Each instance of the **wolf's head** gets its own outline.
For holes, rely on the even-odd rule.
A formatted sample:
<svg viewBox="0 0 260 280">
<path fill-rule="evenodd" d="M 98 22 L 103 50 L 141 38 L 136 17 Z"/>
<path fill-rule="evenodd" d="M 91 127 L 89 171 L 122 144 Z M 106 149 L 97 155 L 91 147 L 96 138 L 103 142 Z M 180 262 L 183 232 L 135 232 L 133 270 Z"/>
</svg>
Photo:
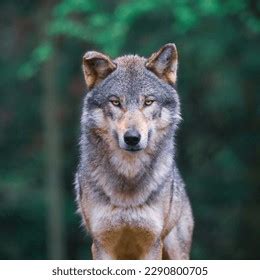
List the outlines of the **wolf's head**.
<svg viewBox="0 0 260 280">
<path fill-rule="evenodd" d="M 88 90 L 85 100 L 82 121 L 82 125 L 88 127 L 89 131 L 93 132 L 100 140 L 106 143 L 112 152 L 119 151 L 128 158 L 134 157 L 139 153 L 152 153 L 161 144 L 163 138 L 171 128 L 172 133 L 180 120 L 179 99 L 175 89 L 177 73 L 177 50 L 174 44 L 167 44 L 147 59 L 135 55 L 131 55 L 120 57 L 114 60 L 103 54 L 93 51 L 87 52 L 83 58 L 83 70 Z"/>
</svg>

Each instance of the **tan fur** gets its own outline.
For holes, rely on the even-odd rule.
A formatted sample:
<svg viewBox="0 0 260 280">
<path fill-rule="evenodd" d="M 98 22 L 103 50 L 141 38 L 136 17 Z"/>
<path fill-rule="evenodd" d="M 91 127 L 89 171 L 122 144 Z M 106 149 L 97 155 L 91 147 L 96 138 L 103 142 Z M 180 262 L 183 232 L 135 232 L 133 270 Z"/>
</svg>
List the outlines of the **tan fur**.
<svg viewBox="0 0 260 280">
<path fill-rule="evenodd" d="M 85 54 L 83 58 L 83 71 L 86 83 L 89 89 L 91 89 L 96 85 L 102 81 L 106 76 L 116 69 L 116 65 L 113 63 L 109 57 L 100 53 L 93 51 Z"/>
<path fill-rule="evenodd" d="M 177 79 L 177 67 L 178 55 L 177 50 L 175 44 L 168 44 L 164 46 L 159 50 L 159 51 L 155 53 L 150 57 L 146 63 L 146 67 L 154 72 L 162 79 L 166 82 L 171 84 L 175 84 Z M 163 64 L 158 61 L 160 56 L 167 48 L 170 50 L 170 54 L 168 60 L 168 64 L 166 68 L 164 64 Z"/>
</svg>

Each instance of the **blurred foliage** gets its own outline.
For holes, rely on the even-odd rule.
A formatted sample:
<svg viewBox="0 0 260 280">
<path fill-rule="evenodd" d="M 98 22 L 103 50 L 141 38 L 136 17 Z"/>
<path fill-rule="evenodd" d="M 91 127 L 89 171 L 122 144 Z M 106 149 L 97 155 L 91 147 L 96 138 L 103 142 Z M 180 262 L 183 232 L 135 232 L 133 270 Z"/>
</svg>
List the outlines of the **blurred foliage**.
<svg viewBox="0 0 260 280">
<path fill-rule="evenodd" d="M 65 195 L 66 249 L 68 258 L 90 258 L 90 241 L 79 227 L 80 221 L 76 215 L 72 182 L 78 156 L 77 143 L 81 102 L 85 88 L 81 71 L 81 59 L 86 50 L 95 49 L 105 52 L 113 57 L 127 53 L 135 53 L 148 56 L 166 42 L 175 42 L 179 51 L 180 61 L 178 87 L 182 102 L 183 122 L 178 134 L 177 145 L 177 159 L 191 198 L 196 223 L 192 255 L 193 259 L 255 259 L 260 257 L 260 222 L 258 216 L 260 208 L 260 108 L 259 104 L 260 32 L 260 6 L 258 1 L 226 0 L 123 0 L 102 1 L 92 0 L 33 1 L 5 0 L 0 3 L 1 26 L 0 81 L 1 90 L 0 101 L 0 243 L 0 258 L 17 259 L 30 259 L 48 258 L 46 242 L 46 199 L 44 183 L 44 148 L 42 113 L 42 97 L 44 93 L 40 81 L 41 69 L 44 64 L 58 55 L 59 61 L 56 77 L 59 87 L 59 106 L 57 110 L 62 129 L 63 173 Z M 41 16 L 42 8 L 48 2 L 52 12 L 46 16 Z"/>
</svg>

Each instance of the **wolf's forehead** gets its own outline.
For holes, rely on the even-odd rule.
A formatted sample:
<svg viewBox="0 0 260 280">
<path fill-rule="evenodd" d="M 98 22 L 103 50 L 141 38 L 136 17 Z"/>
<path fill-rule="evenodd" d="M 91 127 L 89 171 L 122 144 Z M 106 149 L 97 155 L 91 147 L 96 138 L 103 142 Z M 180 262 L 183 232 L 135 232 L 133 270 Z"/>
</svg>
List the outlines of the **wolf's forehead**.
<svg viewBox="0 0 260 280">
<path fill-rule="evenodd" d="M 131 99 L 139 100 L 143 96 L 155 95 L 157 99 L 168 98 L 173 98 L 173 88 L 160 80 L 160 79 L 145 67 L 146 58 L 141 57 L 134 55 L 128 55 L 117 58 L 117 59 L 113 61 L 117 64 L 117 69 L 109 75 L 99 87 L 98 86 L 95 95 L 102 99 L 104 99 L 111 95 L 123 96 L 127 100 L 133 100 Z"/>
<path fill-rule="evenodd" d="M 120 57 L 115 60 L 117 64 L 117 69 L 111 76 L 111 81 L 109 82 L 109 86 L 111 90 L 117 92 L 118 94 L 123 93 L 121 94 L 140 95 L 147 94 L 148 90 L 151 94 L 154 89 L 154 85 L 147 79 L 147 74 L 148 70 L 145 67 L 145 63 L 146 59 L 135 55 L 128 55 L 126 56 Z"/>
<path fill-rule="evenodd" d="M 144 64 L 145 64 L 146 59 L 137 55 L 124 55 L 126 56 L 118 57 L 115 61 L 115 62 L 122 71 L 133 72 L 142 72 L 145 68 Z"/>
</svg>

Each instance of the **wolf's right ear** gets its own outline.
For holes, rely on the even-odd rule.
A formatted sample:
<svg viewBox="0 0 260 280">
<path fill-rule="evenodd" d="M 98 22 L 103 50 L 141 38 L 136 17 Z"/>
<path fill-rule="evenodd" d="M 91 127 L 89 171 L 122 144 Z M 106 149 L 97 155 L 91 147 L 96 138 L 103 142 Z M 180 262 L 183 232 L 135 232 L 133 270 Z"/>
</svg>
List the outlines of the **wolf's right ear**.
<svg viewBox="0 0 260 280">
<path fill-rule="evenodd" d="M 101 53 L 94 51 L 88 51 L 83 57 L 83 71 L 86 83 L 89 90 L 90 90 L 100 82 L 103 80 L 111 73 L 115 70 L 117 66 L 116 65 L 109 57 Z"/>
<path fill-rule="evenodd" d="M 148 59 L 145 65 L 147 69 L 151 71 L 166 82 L 175 85 L 177 78 L 177 77 L 178 56 L 176 47 L 174 43 L 171 43 L 164 45 L 159 51 L 151 55 Z"/>
</svg>

